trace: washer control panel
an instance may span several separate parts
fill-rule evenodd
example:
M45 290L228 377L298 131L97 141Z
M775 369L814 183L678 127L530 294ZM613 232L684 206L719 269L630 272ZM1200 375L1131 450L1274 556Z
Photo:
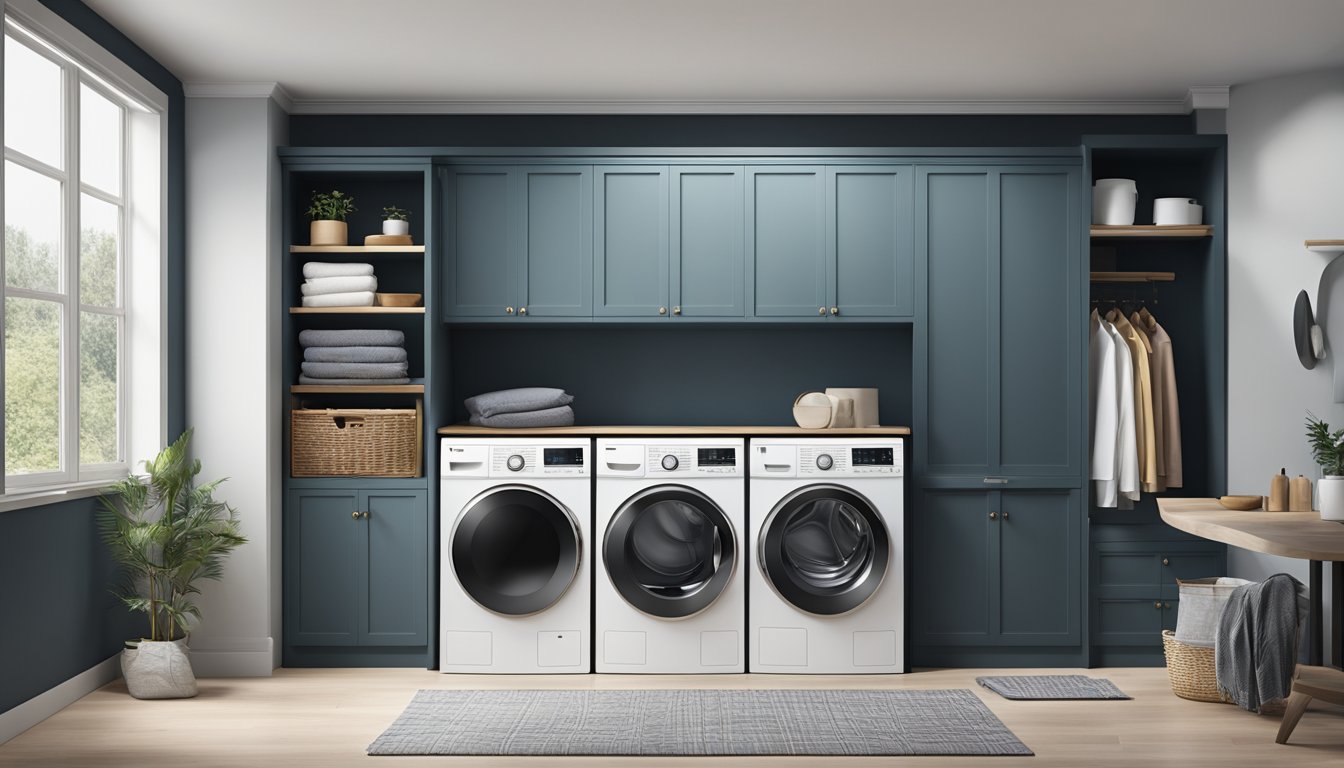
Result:
M740 477L745 475L746 452L742 440L703 440L688 438L667 438L655 441L624 439L598 439L598 475L603 476L653 477Z
M554 447L529 445L513 445L509 446L492 446L490 476L538 477L543 476L582 476L588 474L586 449L579 446Z
M903 446L898 440L889 445L855 445L835 444L815 445L801 444L797 446L796 473L800 476L834 476L903 475Z

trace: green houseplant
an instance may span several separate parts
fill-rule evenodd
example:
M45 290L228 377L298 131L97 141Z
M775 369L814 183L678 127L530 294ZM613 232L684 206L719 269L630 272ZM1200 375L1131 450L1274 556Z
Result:
M1344 429L1331 431L1329 425L1308 411L1306 422L1306 435L1315 461L1321 468L1323 476L1317 483L1321 519L1344 522Z
M223 479L198 485L195 481L202 464L188 455L192 433L190 429L152 459L144 461L145 477L128 476L103 495L99 521L104 540L126 580L118 593L128 609L148 615L149 634L138 641L128 641L120 663L131 694L137 698L182 698L196 695L197 687L186 652L187 635L202 615L194 599L200 592L199 581L221 578L225 556L247 541L239 532L238 511L213 496Z
M382 231L383 235L405 236L409 235L409 223L408 219L410 212L394 205L383 207L383 218Z
M335 245L344 246L348 244L348 231L346 220L349 215L357 210L354 205L354 198L335 189L330 192L313 191L310 205L306 212L310 219L310 244L315 245Z

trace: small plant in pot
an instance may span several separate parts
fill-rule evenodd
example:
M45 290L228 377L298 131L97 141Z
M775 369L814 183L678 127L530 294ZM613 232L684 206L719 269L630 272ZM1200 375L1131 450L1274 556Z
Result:
M1329 425L1308 412L1306 423L1306 432L1314 459L1321 468L1323 476L1317 483L1319 508L1322 519L1344 522L1344 429L1331 431Z
M193 598L200 593L199 581L221 577L224 557L247 540L239 533L238 511L213 496L223 479L198 485L194 482L202 466L189 456L191 429L144 464L146 477L128 476L103 496L99 522L104 541L126 580L118 595L130 610L148 615L149 636L127 643L121 658L121 669L131 695L139 699L188 698L197 695L197 684L187 654L188 633L202 615Z
M386 206L382 209L383 213L382 234L396 236L409 236L409 211L396 206Z
M310 205L306 212L310 219L310 245L335 245L344 246L348 244L348 232L346 220L349 215L357 210L354 206L354 199L336 189L328 193L313 191Z

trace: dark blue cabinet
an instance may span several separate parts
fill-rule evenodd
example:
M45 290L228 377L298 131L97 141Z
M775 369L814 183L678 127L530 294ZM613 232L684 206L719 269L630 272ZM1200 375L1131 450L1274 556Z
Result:
M515 175L508 167L451 167L440 170L444 258L442 301L448 318L512 316L518 303L518 283L522 278L518 272L518 199Z
M284 514L285 638L287 646L424 646L428 645L429 515L425 490L302 489L291 489Z
M595 170L593 289L593 315L597 317L666 317L669 313L669 237L668 168L664 166L599 166Z
M746 245L751 268L750 293L754 315L761 317L823 318L828 316L828 297L826 231L826 197L825 168L821 166L770 166L747 168L747 218Z
M913 315L914 300L913 170L909 166L890 165L886 166L840 166L827 168L827 301L837 318L906 317Z
M521 263L517 271L522 281L518 295L519 317L586 317L592 315L592 170L586 166L542 166L517 169L522 221L516 226L521 233L519 251Z
M746 315L743 169L735 166L683 166L671 168L670 255L670 301L673 316L696 317L741 318Z

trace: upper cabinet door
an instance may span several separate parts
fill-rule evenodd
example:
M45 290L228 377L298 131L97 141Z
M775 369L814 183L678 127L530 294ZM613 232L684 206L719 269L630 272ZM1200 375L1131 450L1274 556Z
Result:
M1078 168L1009 166L999 173L1000 246L999 321L993 329L1002 347L999 373L999 460L1001 473L1022 476L1082 476L1080 446L1085 409L1082 396L1082 340L1085 318L1081 300L1083 293L1083 229L1079 201L1083 198Z
M757 317L823 317L828 313L825 193L825 168L818 166L761 166L747 169L747 251L751 266L748 292Z
M594 287L593 315L613 317L656 317L669 315L668 170L666 166L601 166L594 169L595 185L594 227L595 249L593 265Z
M673 316L704 317L745 317L745 283L743 171L740 167L710 166L706 167L680 167L671 169L671 297Z
M586 317L592 315L592 223L592 172L589 166L545 166L518 170L524 220L519 227L523 233L520 302L520 316Z
M517 220L515 178L507 167L450 167L442 171L444 247L443 296L446 317L491 317L512 314L509 309L516 308L521 298L518 291Z
M836 308L836 317L909 317L913 315L914 305L913 169L907 166L836 166L827 169L828 228L827 241L829 305Z

